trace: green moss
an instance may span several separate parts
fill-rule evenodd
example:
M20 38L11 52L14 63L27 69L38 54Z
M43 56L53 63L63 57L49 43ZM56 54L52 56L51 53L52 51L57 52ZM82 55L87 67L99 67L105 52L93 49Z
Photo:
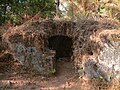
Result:
M51 68L50 70L49 68L49 73L52 74L53 74L57 71L56 70L55 68Z

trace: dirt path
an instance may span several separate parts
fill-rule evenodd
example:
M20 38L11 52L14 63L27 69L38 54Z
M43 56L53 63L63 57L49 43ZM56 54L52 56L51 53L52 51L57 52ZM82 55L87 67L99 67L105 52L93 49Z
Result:
M73 64L70 62L60 61L59 63L58 61L57 72L58 70L56 77L52 78L51 77L47 83L47 88L51 89L55 90L53 89L58 90L64 90L69 89L70 90L70 88L74 87L76 82L77 82L77 77L75 76L74 67L73 69ZM71 90L73 90L72 88Z
M85 78L80 79L75 75L72 62L62 61L61 61L57 63L57 71L58 71L56 75L49 78L46 78L39 75L25 74L26 73L22 74L19 74L19 75L15 73L5 73L7 74L0 73L0 90L120 90L119 84L120 83L115 81L112 83L107 83L95 80L85 80ZM115 85L111 85L113 84L115 83ZM117 86L115 86L117 84L119 85ZM115 88L117 89L114 89Z
M57 64L57 71L58 71L56 75L46 79L45 77L39 76L38 75L36 76L25 74L17 75L13 73L11 74L8 73L7 75L1 74L0 77L1 81L0 79L0 90L80 90L80 85L78 85L79 80L78 77L75 76L74 70L72 62L64 61L59 61Z

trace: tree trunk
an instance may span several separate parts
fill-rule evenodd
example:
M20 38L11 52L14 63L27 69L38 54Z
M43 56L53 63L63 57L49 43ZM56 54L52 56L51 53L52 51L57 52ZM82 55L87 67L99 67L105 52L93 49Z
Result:
M60 0L56 0L56 16L60 17L59 16L59 10Z

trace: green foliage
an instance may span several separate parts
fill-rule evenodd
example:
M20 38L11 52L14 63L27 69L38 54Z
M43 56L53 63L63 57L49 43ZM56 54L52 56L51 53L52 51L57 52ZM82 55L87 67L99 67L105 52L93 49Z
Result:
M15 25L18 25L23 23L28 20L37 13L39 12L41 18L53 18L56 14L56 7L55 0L0 0L0 25L6 23L11 23ZM59 0L63 2L67 2L67 6L63 8L65 8L65 10L61 10L60 13L61 15L59 16L71 19L77 19L81 17L84 18L88 18L90 16L97 16L106 17L118 20L120 20L120 0Z
M120 9L120 0L70 0L72 1L67 1L68 4L66 8L67 12L66 10L67 14L67 18L77 19L81 17L82 16L89 16L87 15L92 16L96 16L105 17L109 18L116 19L120 20L120 15L119 17L120 13L119 15Z
M49 17L47 18L52 18L55 14L55 0L0 0L0 18L1 22L0 24L8 22L10 22L14 24L20 24L29 19L37 13L40 12L40 17L44 18Z
M49 73L53 74L56 73L56 69L53 68L49 70Z

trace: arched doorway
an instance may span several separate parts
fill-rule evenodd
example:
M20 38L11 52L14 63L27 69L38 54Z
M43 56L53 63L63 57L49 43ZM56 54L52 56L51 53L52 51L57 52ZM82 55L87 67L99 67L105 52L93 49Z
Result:
M60 75L64 76L66 74L73 73L74 72L73 65L74 67L72 60L71 61L71 57L73 54L73 48L72 50L73 46L73 41L71 37L60 35L56 35L54 36L53 36L49 38L48 39L48 45L49 49L54 50L55 50L56 54L55 55L55 64L54 62L55 66L54 64L56 71L56 75Z
M57 61L58 59L66 57L69 58L71 57L73 53L73 48L72 50L73 45L73 42L71 37L60 35L56 35L51 37L48 39L48 45L49 49L57 51L56 52L56 54L55 57Z

